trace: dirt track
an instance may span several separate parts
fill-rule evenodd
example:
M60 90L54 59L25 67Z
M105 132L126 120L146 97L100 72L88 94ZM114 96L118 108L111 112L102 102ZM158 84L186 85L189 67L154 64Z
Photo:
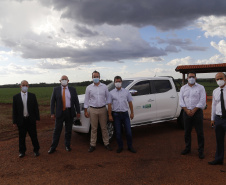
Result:
M51 120L47 118L38 123L38 136L41 148L39 157L34 157L32 150L31 142L29 137L27 137L27 150L26 155L23 159L18 158L18 137L0 142L0 184L221 184L225 184L226 178L226 164L219 166L211 166L206 163L214 159L215 149L216 148L214 131L210 126L208 118L204 120L205 148L205 159L202 160L198 158L197 143L197 138L194 128L192 135L192 153L186 156L181 156L180 153L184 148L184 132L176 126L176 122L170 122L153 125L134 128L133 133L134 148L138 151L136 154L131 153L125 149L122 153L116 154L117 145L115 140L112 144L113 151L108 151L100 144L97 145L97 149L92 153L88 153L89 141L88 136L73 133L72 140L72 152L67 152L64 147L63 133L56 153L52 154L47 153L51 143L53 123L48 120ZM205 117L209 117L209 110L205 110Z

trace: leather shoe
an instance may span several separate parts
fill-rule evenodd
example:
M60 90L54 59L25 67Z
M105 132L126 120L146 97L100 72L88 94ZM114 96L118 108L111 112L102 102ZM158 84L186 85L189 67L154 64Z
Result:
M56 150L57 149L51 148L50 148L48 152L50 154L54 153Z
M21 158L25 156L25 153L20 153L19 156Z
M223 165L223 162L221 161L217 161L215 160L207 163L210 165Z
M94 146L90 146L89 150L88 151L88 152L92 152L96 149L95 148Z
M189 151L191 150L186 149L182 151L181 154L182 155L186 155L191 152Z
M35 157L38 157L40 154L38 151L36 152L34 152Z
M200 159L204 159L204 153L203 152L199 152L199 157Z
M112 151L112 149L109 144L105 146L106 149L110 151Z
M66 147L66 151L69 151L67 152L71 151L70 145L69 147Z
M133 153L136 153L136 150L132 147L127 149L129 150L129 151Z
M119 153L121 153L123 149L124 148L118 148L116 152Z

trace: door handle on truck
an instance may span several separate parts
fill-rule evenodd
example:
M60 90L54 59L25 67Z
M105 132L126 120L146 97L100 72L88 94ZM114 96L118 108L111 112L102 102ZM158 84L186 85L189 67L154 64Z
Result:
M170 98L177 98L175 96L171 96Z
M149 99L148 102L150 102L155 101L153 99Z

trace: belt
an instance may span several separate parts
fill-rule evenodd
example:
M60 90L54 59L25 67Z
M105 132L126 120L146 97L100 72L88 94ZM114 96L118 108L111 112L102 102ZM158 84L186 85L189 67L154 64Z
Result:
M123 112L111 111L114 113L118 113L123 114L128 112L129 111Z
M72 108L69 107L65 108L65 110L72 110L70 109Z
M29 116L24 116L23 119L29 119Z
M224 117L221 115L215 115L218 117L222 119L226 119L226 117Z
M100 109L106 107L106 106L99 107L95 107L89 106L92 108L96 109Z

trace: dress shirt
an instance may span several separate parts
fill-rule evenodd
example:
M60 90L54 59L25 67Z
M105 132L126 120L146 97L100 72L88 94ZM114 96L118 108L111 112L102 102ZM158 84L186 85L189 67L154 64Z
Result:
M112 103L112 111L119 112L124 112L128 111L129 108L128 103L129 102L131 102L133 100L131 95L129 91L123 88L122 88L119 90L116 88L111 91L110 91L108 100L108 104Z
M94 107L102 107L106 105L106 102L108 98L109 94L109 92L107 86L101 82L98 86L93 83L86 87L84 104L84 108L88 108L89 106Z
M213 92L212 99L212 104L211 119L212 120L214 121L215 119L215 115L222 115L221 104L220 96L221 92L221 88L220 87L216 88ZM226 86L223 87L224 105L225 104L226 106Z
M66 86L65 89L65 96L66 104L66 108L70 108L71 106L71 96L68 86ZM63 97L63 90L64 86L61 86L62 93L61 91Z
M179 98L180 104L181 107L185 107L190 110L194 109L196 107L201 109L205 109L204 108L206 104L206 94L204 86L201 85L197 83L196 83L191 87L187 84L181 87Z
M26 105L27 103L28 93L27 92L25 93L21 91L21 95L22 101L23 102L24 95L26 98ZM26 115L23 116L29 116L28 111L29 110L26 110ZM27 109L27 105L26 108ZM24 108L25 108L25 107L24 106Z

